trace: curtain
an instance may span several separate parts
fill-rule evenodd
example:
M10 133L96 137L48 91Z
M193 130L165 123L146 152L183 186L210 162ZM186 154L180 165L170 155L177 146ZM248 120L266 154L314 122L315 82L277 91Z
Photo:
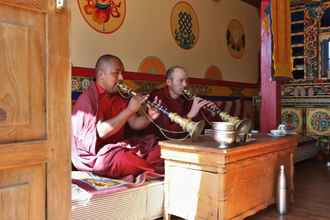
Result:
M286 0L272 0L271 3L272 26L273 46L273 78L292 78L292 67L291 46L291 22L290 5L290 1Z

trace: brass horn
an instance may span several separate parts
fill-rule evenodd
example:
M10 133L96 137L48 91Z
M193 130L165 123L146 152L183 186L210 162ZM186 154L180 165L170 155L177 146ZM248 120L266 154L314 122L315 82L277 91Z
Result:
M233 116L230 116L227 112L223 112L217 105L214 105L214 107L206 107L205 105L204 109L205 109L212 113L219 116L223 121L232 123L233 125L234 123L235 130L239 132L237 133L245 133L247 134L250 130L252 125L251 120L245 119L241 120L237 117ZM194 99L195 95L193 95L191 91L186 89L183 91L183 95L187 100L191 100Z
M145 102L152 107L156 109L167 116L172 122L176 123L181 126L181 127L184 131L188 132L192 139L196 139L199 135L200 136L203 130L205 125L204 121L195 122L188 119L182 117L176 113L169 112L164 106L157 105L152 102L148 100ZM130 97L137 95L138 94L128 87L121 81L116 84L116 85L119 91L119 92L123 97L123 93L128 95Z

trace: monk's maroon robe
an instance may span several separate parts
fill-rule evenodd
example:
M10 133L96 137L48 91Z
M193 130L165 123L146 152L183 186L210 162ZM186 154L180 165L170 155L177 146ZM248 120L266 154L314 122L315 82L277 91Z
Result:
M169 92L168 87L165 87L158 90L153 91L150 96L151 100L152 99L156 96L161 100L162 104L169 112L176 113L185 118L187 114L190 110L191 104L192 106L192 101L189 101L182 96L180 96L176 99L171 98ZM173 132L173 133L169 132L165 132L165 136L172 138L181 138L187 135L187 133L182 133L184 132L181 127L177 124L171 121L166 115L162 114L155 120L156 124L165 129ZM154 133L162 139L166 139L166 138L155 126L151 126L153 127L148 129ZM181 134L179 133L174 133L176 132L182 132Z
M72 163L78 170L87 171L91 171L100 175L113 178L119 178L131 175L135 176L145 171L153 172L162 169L163 162L160 158L160 150L156 139L151 136L147 136L142 139L123 140L122 135L124 130L120 129L116 134L110 136L105 139L100 139L97 133L96 124L99 119L107 120L107 117L115 116L127 106L127 101L116 95L110 96L106 107L102 107L103 100L101 103L99 98L104 98L100 95L95 83L92 83L90 87L79 97L73 109L72 116ZM109 112L103 112L105 108Z

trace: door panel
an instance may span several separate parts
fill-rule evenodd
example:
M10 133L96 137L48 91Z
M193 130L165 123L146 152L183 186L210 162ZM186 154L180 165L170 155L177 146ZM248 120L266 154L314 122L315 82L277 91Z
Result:
M61 10L55 10L55 0L0 0L0 123L0 220L44 220L63 220L70 219L71 201L70 197L71 189L71 184L70 174L71 170L70 141L70 117L71 113L70 94L70 86L71 78L69 54L69 13L67 9Z
M13 220L26 220L30 219L37 220L45 219L44 212L39 211L45 209L45 205L44 203L45 199L45 195L44 190L40 190L45 188L45 171L44 166L38 166L40 165L31 167L10 169L4 171L0 171L0 219Z
M22 167L37 164L43 164L50 160L47 158L48 150L47 143L44 141L36 143L28 142L20 144L4 144L0 145L0 170L5 169L21 166Z
M0 199L2 200L6 200L6 202L1 204L2 205L1 209L5 210L4 211L0 213L0 219L7 219L12 220L17 219L28 220L29 218L28 213L29 215L28 197L29 199L29 188L27 183L23 183L23 184L7 186L2 189L0 189ZM16 200L21 201L18 205L17 209L11 209L11 207L15 207L15 201L18 201Z
M8 143L21 141L36 140L44 139L46 135L45 126L46 110L45 101L45 60L45 48L45 14L35 12L4 5L0 5L0 47L2 51L0 55L1 64L0 69L2 79L0 82L0 110L4 116L0 121L0 143Z

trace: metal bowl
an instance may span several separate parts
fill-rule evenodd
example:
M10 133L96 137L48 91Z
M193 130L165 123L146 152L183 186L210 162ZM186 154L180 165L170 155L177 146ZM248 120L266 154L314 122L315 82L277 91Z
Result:
M217 131L234 131L235 127L233 123L227 122L212 122L212 128Z
M236 134L236 132L234 131L216 131L213 136L214 140L215 140L220 144L219 146L220 148L224 148L228 147L235 142Z

